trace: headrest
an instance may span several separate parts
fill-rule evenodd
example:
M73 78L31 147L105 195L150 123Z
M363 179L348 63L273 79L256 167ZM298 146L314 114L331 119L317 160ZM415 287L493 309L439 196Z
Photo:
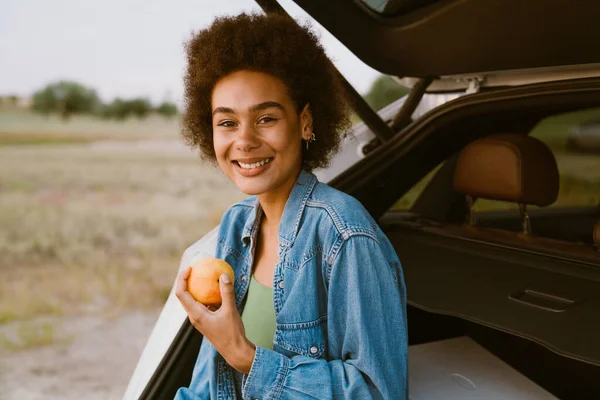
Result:
M500 134L486 137L475 141L466 146L459 155L455 171L453 184L456 191L472 197L506 201L529 205L546 206L552 204L558 196L559 184L559 174L556 161L550 149L540 140L522 134Z
M596 245L596 246L600 247L600 221L598 221L595 225L593 234L593 238Z

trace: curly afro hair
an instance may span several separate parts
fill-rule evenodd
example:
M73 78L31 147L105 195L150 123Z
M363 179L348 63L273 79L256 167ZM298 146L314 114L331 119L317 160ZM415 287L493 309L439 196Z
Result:
M251 70L267 73L280 79L288 89L291 98L300 112L306 104L310 105L313 118L313 129L317 138L306 151L303 145L303 168L309 171L327 166L331 155L338 149L342 137L350 127L347 103L344 90L334 68L325 53L317 37L308 26L303 27L287 16L276 14L244 14L233 17L221 17L216 19L210 27L197 33L186 43L187 65L184 81L185 87L185 107L182 130L186 143L193 148L199 147L202 158L215 162L216 158L213 145L211 95L215 85L220 78L238 70Z

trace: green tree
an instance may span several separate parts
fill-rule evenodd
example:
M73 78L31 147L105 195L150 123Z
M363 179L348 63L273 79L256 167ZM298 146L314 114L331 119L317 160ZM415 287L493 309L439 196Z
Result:
M111 119L124 120L129 116L130 112L127 106L127 102L117 97L111 103L103 105L101 108L100 117L107 119Z
M80 114L93 113L98 109L100 102L96 93L94 90L76 82L68 81L60 81L48 85L42 89L34 93L32 100L32 110L46 114L53 113L59 113L64 120L68 119L74 114Z
M386 75L380 75L373 83L368 93L364 97L368 104L375 110L379 110L396 100L402 97L408 93L408 88L401 85L396 82L390 77Z
M152 104L146 98L137 98L126 100L120 98L116 98L110 103L102 106L99 115L105 119L110 119L125 120L131 116L135 116L141 119L145 118L153 109Z
M126 101L126 107L129 113L141 119L145 118L153 109L151 104L148 99L142 98L136 98Z
M171 118L177 115L178 114L178 110L176 104L169 102L165 101L155 108L155 112L158 114L167 118Z

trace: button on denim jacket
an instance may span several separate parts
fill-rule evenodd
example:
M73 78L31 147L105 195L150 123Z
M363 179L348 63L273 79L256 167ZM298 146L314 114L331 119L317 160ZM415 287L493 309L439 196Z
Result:
M274 270L273 293L277 324L273 350L257 347L250 373L243 376L241 391L244 399L407 399L407 331L405 286L400 262L389 241L365 209L357 200L318 181L313 174L301 171L284 209L279 229L279 260ZM255 196L230 207L221 221L216 256L228 262L235 270L234 290L238 307L241 313L252 270L254 249L262 211ZM208 341L204 339L194 370L190 388L179 388L175 399L236 399L236 389L233 370Z

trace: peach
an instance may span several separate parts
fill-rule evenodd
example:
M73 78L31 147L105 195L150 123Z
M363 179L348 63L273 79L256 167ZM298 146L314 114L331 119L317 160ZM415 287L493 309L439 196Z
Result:
M199 260L191 266L190 274L187 280L187 289L194 298L199 302L205 305L220 305L222 301L219 282L220 277L223 273L227 273L231 279L232 284L234 281L234 272L231 266L223 260L211 257L207 257Z

